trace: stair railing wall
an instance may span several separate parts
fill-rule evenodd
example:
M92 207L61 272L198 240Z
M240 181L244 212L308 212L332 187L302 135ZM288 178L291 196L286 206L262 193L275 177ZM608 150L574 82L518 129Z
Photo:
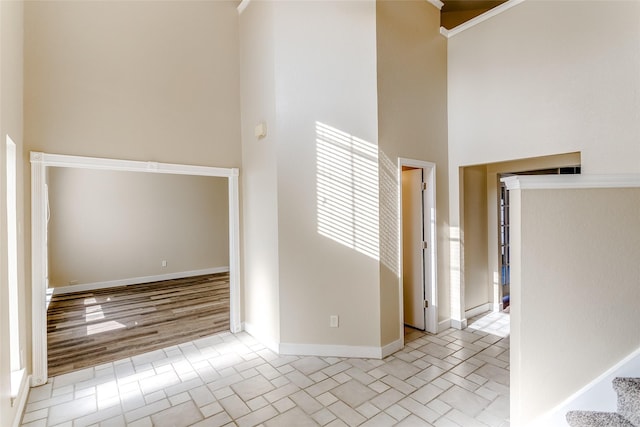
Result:
M637 331L637 303L640 299L640 262L640 175L513 177L505 180L511 193L512 267L511 310L511 425L525 426L552 410L640 347L640 335Z

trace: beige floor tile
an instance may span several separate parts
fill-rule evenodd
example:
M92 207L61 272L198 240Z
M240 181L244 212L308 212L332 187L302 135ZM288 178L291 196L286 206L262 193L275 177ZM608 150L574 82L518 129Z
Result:
M259 375L231 385L231 387L235 393L246 402L270 391L275 388L272 383L261 375Z
M377 396L376 393L366 386L355 380L351 380L332 389L330 393L354 409L367 401Z
M265 424L266 427L290 427L294 426L299 427L314 427L319 424L310 416L298 408L294 408L269 420Z
M469 328L463 331L451 329L434 335L407 329L406 348L383 360L306 356L278 356L245 333L225 333L138 356L52 378L49 384L31 390L25 409L22 427L70 426L133 427L173 425L212 426L320 426L324 427L365 426L458 426L509 427L509 318L490 313L469 320Z
M361 425L363 427L391 427L396 424L396 420L390 416L385 413L379 413L379 414L370 419Z
M328 409L345 423L350 426L357 426L363 423L366 419L366 418L343 402L339 400L331 405L330 405Z
M455 385L439 396L439 399L451 406L454 409L456 409L472 417L476 416L490 404L490 401L461 387Z
M234 421L240 427L251 427L256 426L265 422L268 420L273 418L279 414L276 409L269 405L248 414Z
M189 426L203 419L202 415L193 401L189 401L151 415L151 417L154 427L184 427Z
M323 360L317 357L312 356L301 358L291 363L294 368L299 371L306 375L310 375L315 372L319 371L329 366L329 364Z

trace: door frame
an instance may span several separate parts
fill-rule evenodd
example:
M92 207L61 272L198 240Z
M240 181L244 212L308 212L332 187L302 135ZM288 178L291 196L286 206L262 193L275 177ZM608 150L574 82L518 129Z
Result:
M240 317L240 285L239 281L240 265L239 214L239 169L139 161L98 158L31 152L31 209L32 279L32 371L31 387L47 383L47 307L46 303L48 283L47 270L48 251L47 242L47 206L46 175L47 167L63 167L115 171L124 171L218 177L228 178L229 212L230 300L230 329L232 333L240 332L242 327Z
M400 335L404 341L404 337L403 269L403 248L402 225L403 214L402 209L402 166L423 169L423 181L427 183L427 188L424 192L424 216L423 221L425 237L427 244L427 253L426 260L429 273L425 277L425 295L430 305L425 311L425 330L430 333L438 333L438 306L437 283L437 253L436 190L436 165L432 162L403 158L398 158L398 210L399 232L399 291Z

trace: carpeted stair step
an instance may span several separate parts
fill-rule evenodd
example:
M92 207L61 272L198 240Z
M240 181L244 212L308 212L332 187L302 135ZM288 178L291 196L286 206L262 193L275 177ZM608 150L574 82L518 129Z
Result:
M618 413L632 424L636 426L640 426L640 378L624 378L620 377L613 380L613 387L618 396L617 401Z
M618 413L587 411L571 411L566 414L566 419L570 427L637 427Z

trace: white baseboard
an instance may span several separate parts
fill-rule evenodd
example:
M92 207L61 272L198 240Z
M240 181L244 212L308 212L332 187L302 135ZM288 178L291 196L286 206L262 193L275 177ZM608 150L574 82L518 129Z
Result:
M312 356L333 357L362 358L383 359L383 347L365 346L335 345L313 344L280 343L280 354L287 355Z
M451 324L451 318L440 321L438 324L438 327L437 332L439 333L448 329L452 327Z
M405 341L403 339L399 339L397 340L392 342L382 347L381 352L381 358L385 358L390 355L400 350L404 347L403 341Z
M31 382L31 375L29 375L24 377L21 383L19 391L14 401L12 406L15 406L14 419L12 425L14 427L19 427L20 425L28 394L29 389L29 385Z
M269 349L275 353L279 354L279 344L270 336L269 336L253 325L251 323L243 322L242 329Z
M56 287L52 288L55 295L76 292L81 292L99 289L140 284L144 284L159 281L198 276L201 275L222 273L231 271L227 265L226 267L216 267L198 270L187 271L171 273L161 275L145 276L107 281Z
M366 358L381 359L390 355L403 348L403 340L399 339L381 347L338 345L308 344L286 343L278 343L250 323L244 322L242 325L242 329L275 353L283 355L311 356L332 357Z
M467 326L467 318L461 320L451 319L450 318L451 326L451 327L460 330L465 329Z
M467 319L478 315L484 313L488 312L492 310L492 304L490 303L486 303L471 309L465 311L465 318Z

